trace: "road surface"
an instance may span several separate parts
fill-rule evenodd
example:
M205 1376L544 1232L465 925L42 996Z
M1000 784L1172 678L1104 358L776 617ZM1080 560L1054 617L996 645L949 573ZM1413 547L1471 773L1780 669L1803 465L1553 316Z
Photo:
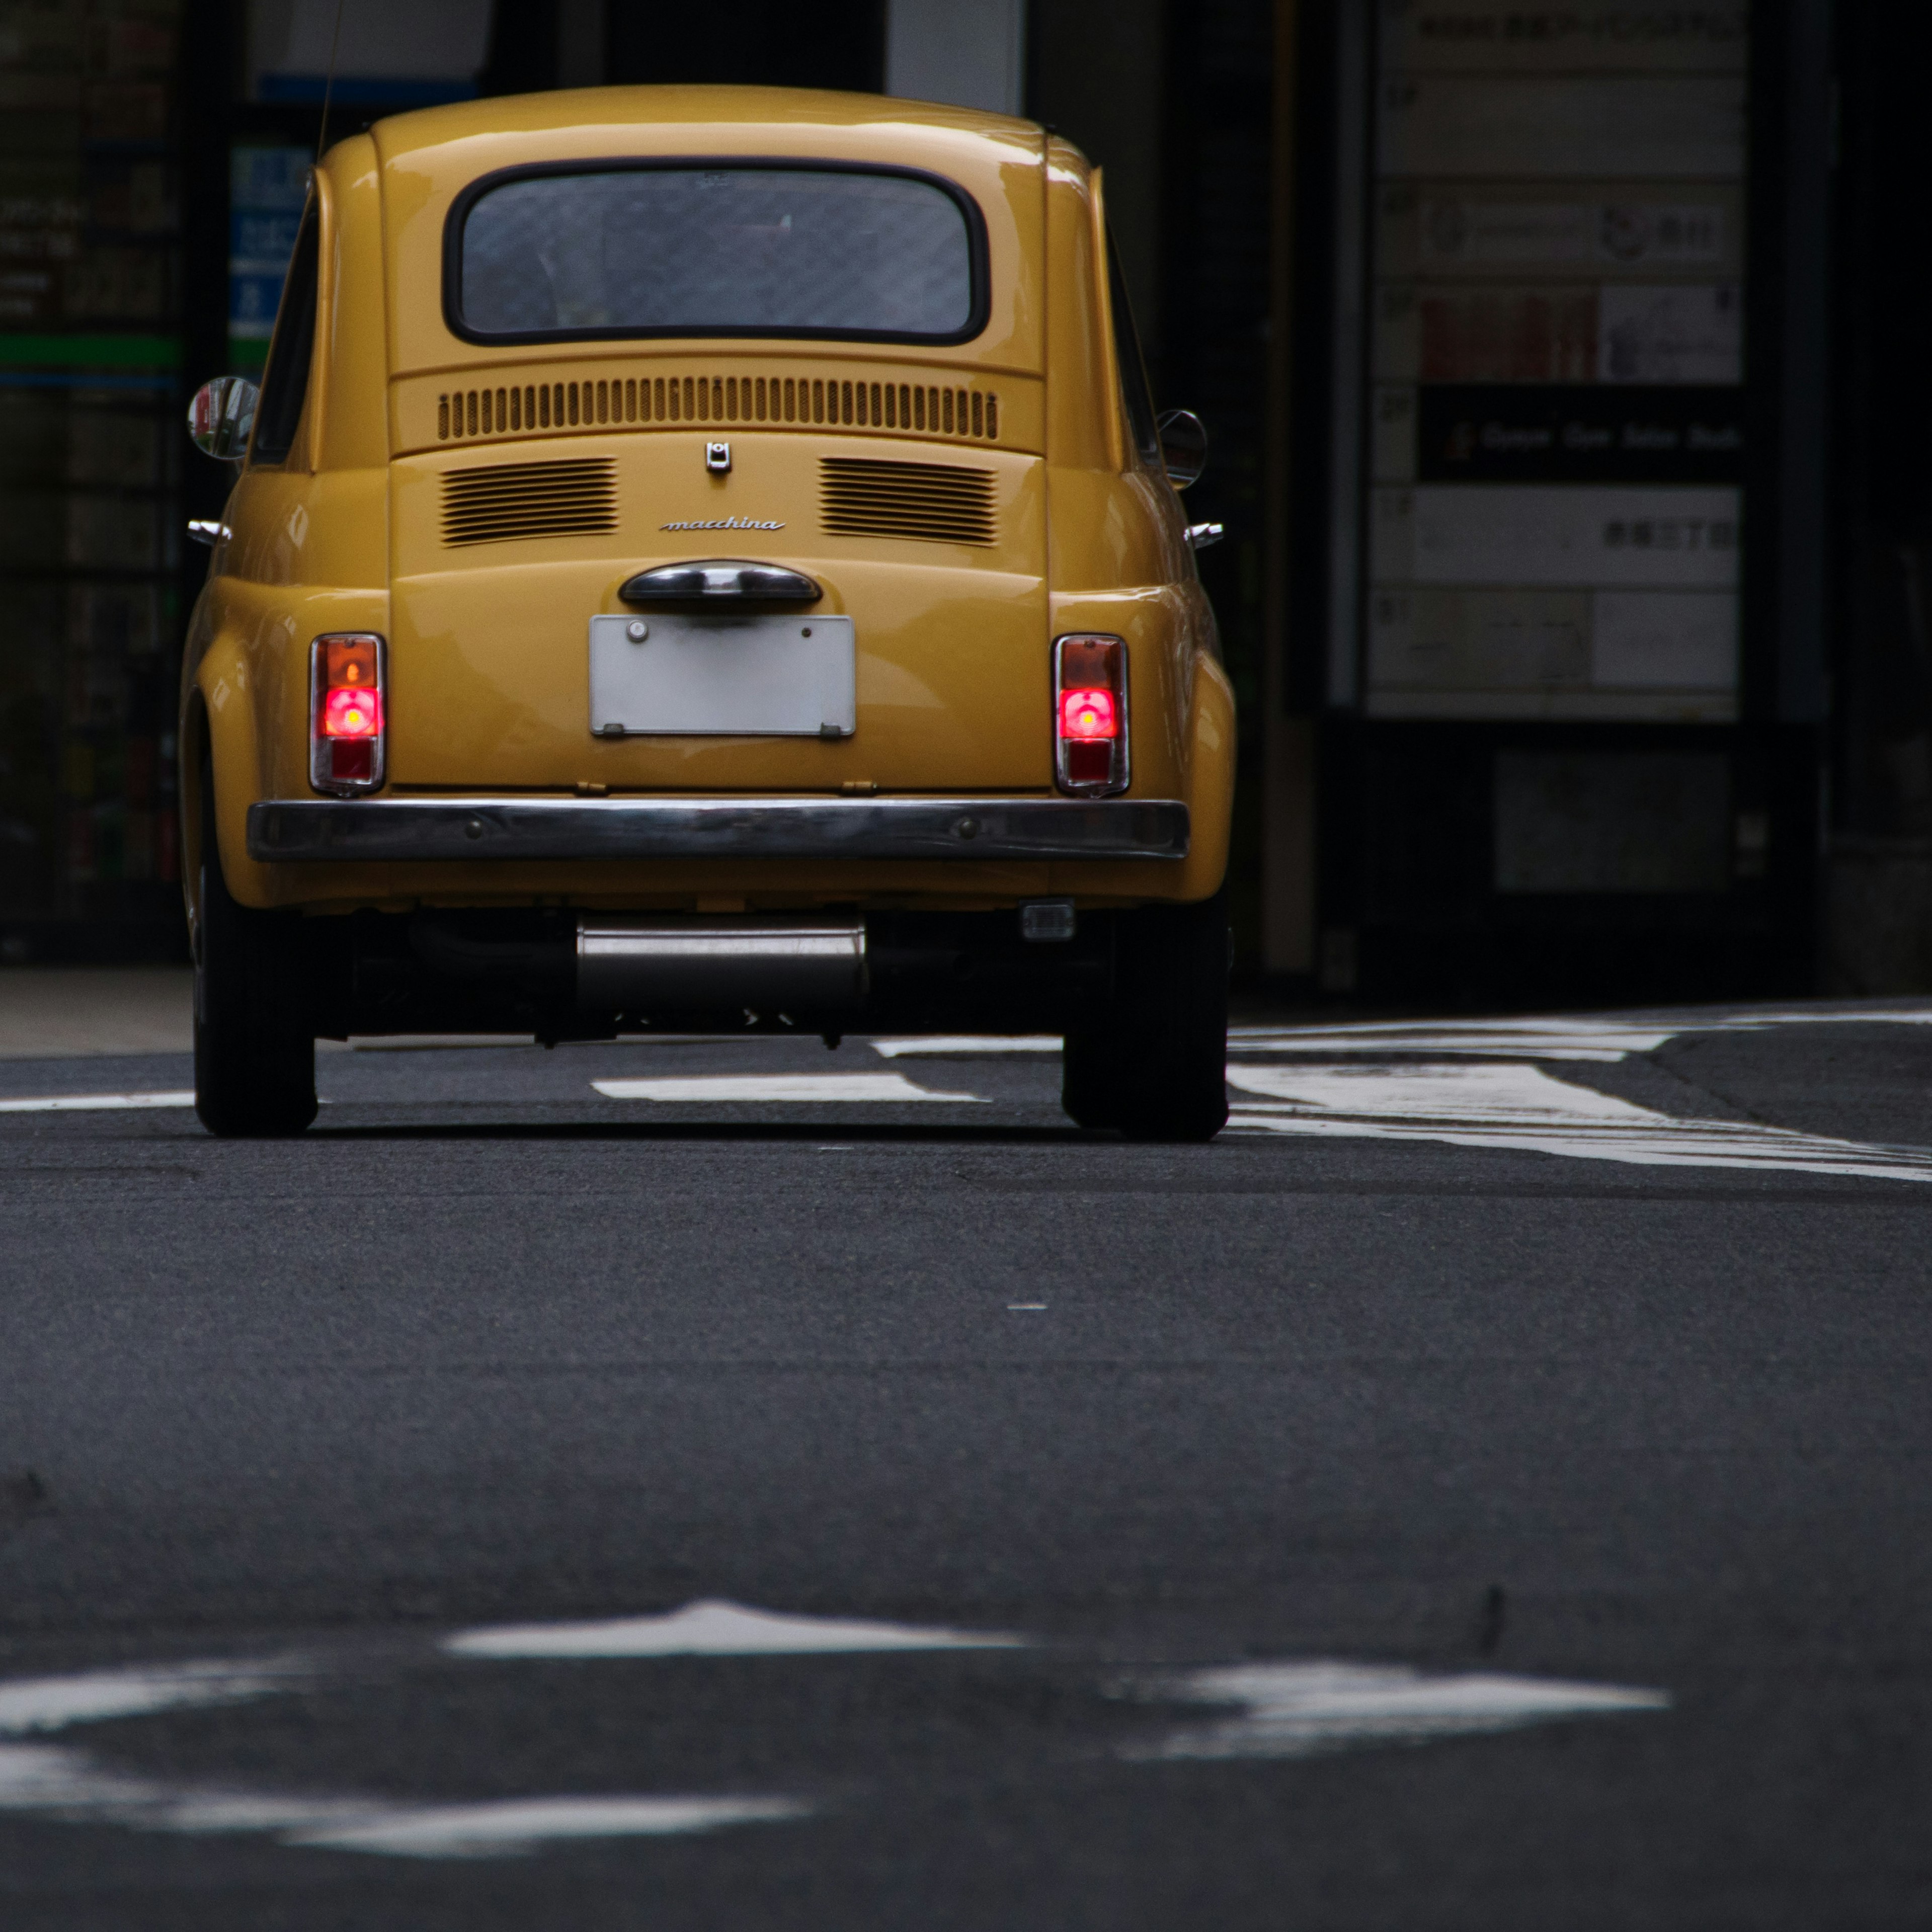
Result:
M1932 1919L1932 1008L1902 1006L1244 1032L1233 1042L1231 1129L1206 1148L1136 1147L1075 1130L1058 1112L1054 1043L702 1040L328 1052L318 1126L293 1143L216 1143L180 1104L188 1064L172 1054L0 1062L0 1920L13 1932L240 1928L949 1928L1922 1927Z

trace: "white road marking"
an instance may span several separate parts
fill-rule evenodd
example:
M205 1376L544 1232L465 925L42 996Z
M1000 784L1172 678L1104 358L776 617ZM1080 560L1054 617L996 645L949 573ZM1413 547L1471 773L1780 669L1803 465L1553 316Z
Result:
M1254 1664L1182 1673L1136 1684L1134 1694L1149 1698L1239 1706L1238 1715L1178 1730L1154 1744L1128 1747L1122 1754L1140 1760L1294 1758L1377 1744L1424 1743L1448 1737L1504 1731L1563 1718L1664 1710L1672 1700L1660 1691L1486 1673L1429 1676L1410 1667L1310 1660Z
M809 1807L788 1798L634 1796L520 1798L478 1804L421 1804L364 1798L296 1797L164 1780L106 1768L85 1752L59 1747L0 1745L0 1811L34 1814L59 1822L116 1826L180 1834L267 1833L285 1844L399 1856L451 1858L514 1856L560 1840L701 1832L736 1823L786 1820L808 1816Z
M1358 1053L1466 1054L1486 1058L1616 1061L1634 1052L1648 1052L1684 1034L1758 1030L1792 1024L1932 1024L1932 1006L1820 1010L1766 1010L1729 1014L1711 1019L1646 1021L1553 1016L1485 1020L1406 1022L1306 1027L1244 1026L1229 1029L1229 1046L1242 1052L1323 1055Z
M597 1091L608 1098L682 1103L759 1102L854 1102L897 1104L912 1102L985 1103L982 1097L972 1094L934 1091L919 1088L899 1073L872 1074L716 1076L598 1080L590 1083Z
M213 1662L94 1672L64 1676L0 1682L0 1736L20 1736L57 1730L75 1725L242 1701L313 1687L316 1678L314 1667L291 1660L265 1664Z
M1241 1091L1352 1114L1502 1124L1526 1122L1572 1124L1578 1120L1653 1123L1667 1118L1626 1101L1556 1078L1534 1066L1517 1064L1478 1065L1452 1064L1334 1067L1229 1066L1228 1082Z
M594 1622L487 1627L458 1634L443 1640L441 1648L453 1654L496 1658L631 1658L681 1655L781 1654L1025 1647L1029 1640L1021 1636L860 1620L829 1618L750 1609L722 1600L700 1600L671 1613Z
M284 1843L307 1846L434 1858L525 1854L548 1843L624 1836L688 1834L742 1823L782 1822L809 1816L809 1806L785 1798L565 1797L504 1801L481 1804L398 1808L367 1820L284 1833Z
M1012 1053L1060 1053L1063 1046L1060 1036L938 1036L873 1039L866 1042L883 1057L995 1054Z
M0 1099L0 1112L56 1112L193 1108L195 1097L191 1090L136 1093L102 1094Z
M1230 1130L1304 1136L1434 1141L1463 1146L1505 1148L1627 1163L1796 1172L1932 1182L1932 1149L1871 1145L1750 1123L1677 1118L1555 1078L1532 1066L1460 1064L1367 1066L1229 1066L1228 1082L1239 1092L1269 1096L1232 1109Z
M1616 1022L1587 1022L1552 1020L1457 1023L1399 1023L1328 1028L1231 1028L1229 1048L1241 1052L1320 1055L1361 1053L1466 1054L1490 1058L1615 1062L1634 1052L1652 1052L1673 1037L1676 1029L1636 1026Z
M1042 1303L1007 1304L1008 1312L1045 1312L1048 1305Z

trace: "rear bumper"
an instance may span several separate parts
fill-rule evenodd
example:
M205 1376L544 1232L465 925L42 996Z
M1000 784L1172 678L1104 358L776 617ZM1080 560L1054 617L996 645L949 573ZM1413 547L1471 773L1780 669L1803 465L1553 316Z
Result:
M1170 800L942 798L560 799L476 797L267 801L250 806L246 824L248 856L259 862L568 861L681 859L1033 860L1186 859L1190 843L1187 805Z

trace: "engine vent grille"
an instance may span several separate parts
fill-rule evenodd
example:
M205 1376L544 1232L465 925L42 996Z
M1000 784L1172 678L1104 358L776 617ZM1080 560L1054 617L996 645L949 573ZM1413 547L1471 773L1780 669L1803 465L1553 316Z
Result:
M610 458L490 466L449 472L442 477L442 532L445 544L453 546L538 537L612 532L617 527L614 464Z
M638 424L753 422L851 426L997 442L1000 436L998 394L973 388L772 376L646 377L476 388L442 394L438 397L437 432L440 441Z
M827 534L896 538L988 546L994 541L994 472L951 465L830 458L821 459L822 525Z

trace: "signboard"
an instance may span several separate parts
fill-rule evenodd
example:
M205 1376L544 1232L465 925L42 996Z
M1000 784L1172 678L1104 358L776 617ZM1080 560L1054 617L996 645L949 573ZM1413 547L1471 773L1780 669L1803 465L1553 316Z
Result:
M1365 710L1379 717L1724 722L1736 718L1742 464L1747 8L1522 7L1383 0L1376 82L1364 656Z

